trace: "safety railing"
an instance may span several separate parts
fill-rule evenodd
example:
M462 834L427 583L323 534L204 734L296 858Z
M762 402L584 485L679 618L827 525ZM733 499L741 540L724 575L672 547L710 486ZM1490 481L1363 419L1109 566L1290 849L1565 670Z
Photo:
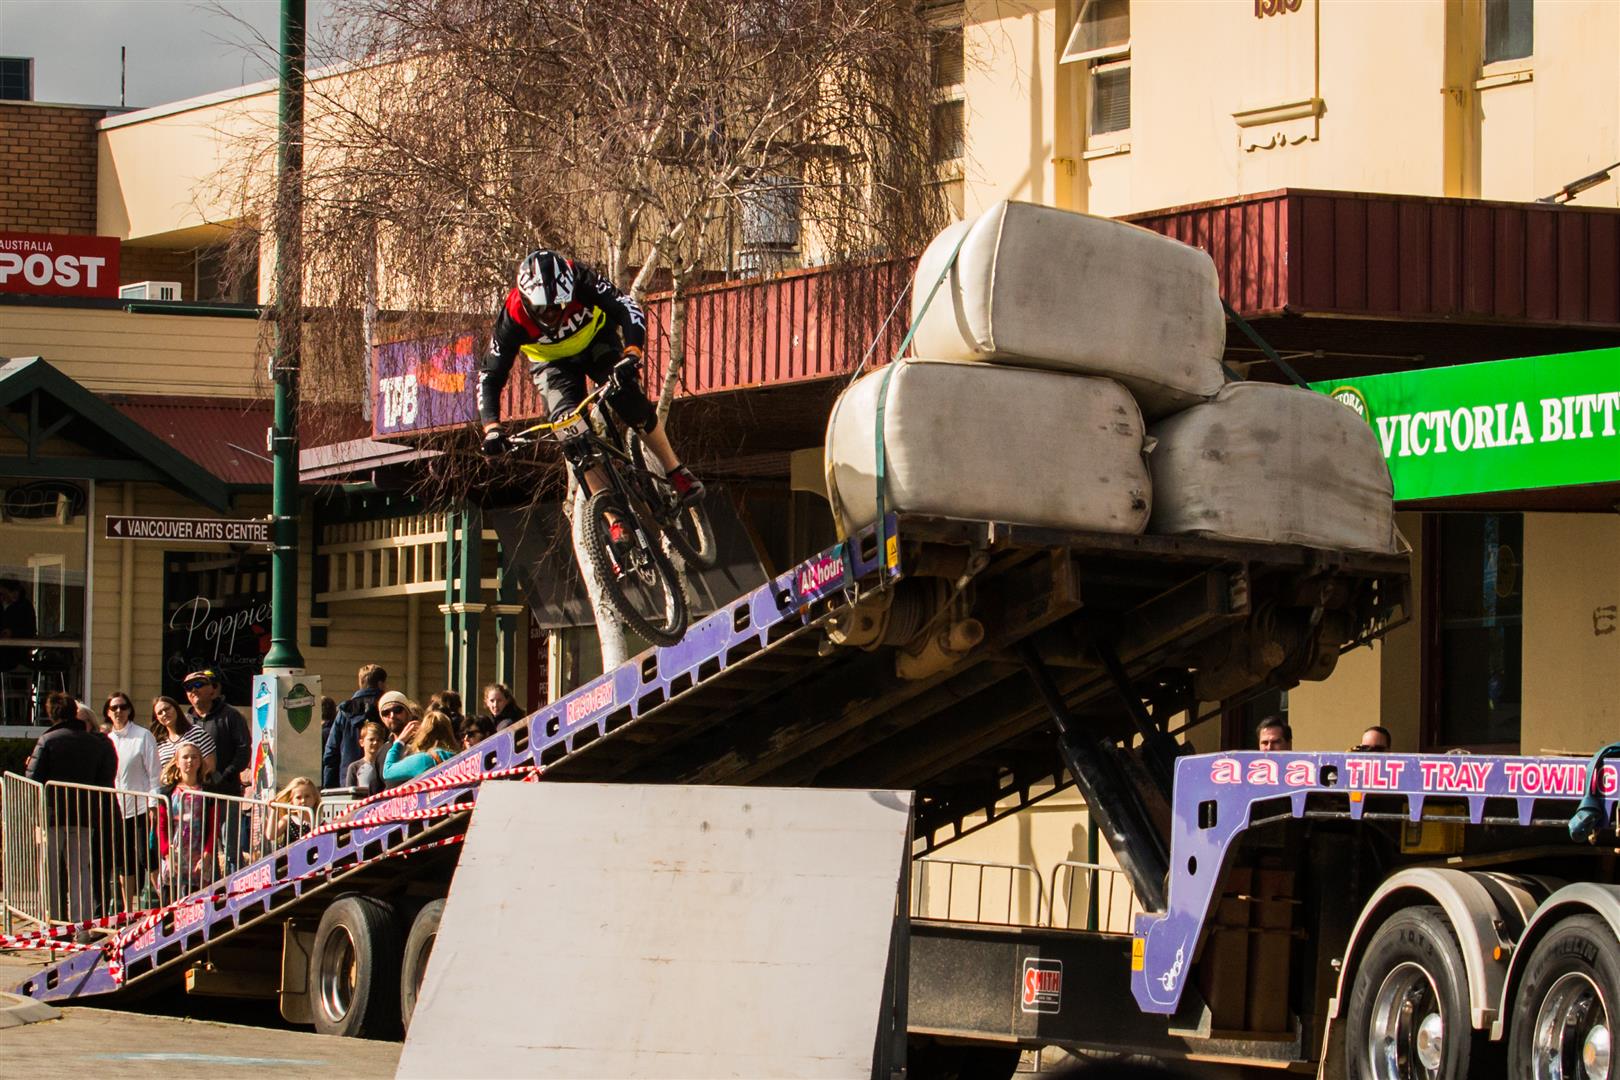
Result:
M320 802L316 812L315 822L317 827L323 826L342 817L358 802L367 796L358 788L322 789L320 796Z
M23 929L38 929L46 923L46 914L45 794L43 785L15 774L0 774L0 932L11 934Z
M1090 862L1065 860L1053 866L1048 894L1052 900L1047 925L1061 929L1081 929L1111 933L1131 933L1135 915L1142 910L1130 881L1119 867ZM1077 888L1077 880L1083 877L1085 882Z
M164 794L54 781L41 785L9 773L0 779L0 851L4 851L4 909L8 934L18 919L38 927L81 923L123 912L149 910L213 885L240 867L259 859L309 833L315 826L317 809L180 788Z
M1039 925L1046 906L1044 884L1038 871L1032 866L1021 864L923 858L914 861L912 876L911 917L949 921L987 923L1002 925Z

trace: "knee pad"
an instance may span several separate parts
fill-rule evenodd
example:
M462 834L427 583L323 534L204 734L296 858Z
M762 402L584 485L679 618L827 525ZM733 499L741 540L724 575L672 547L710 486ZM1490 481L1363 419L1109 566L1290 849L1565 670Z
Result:
M639 385L615 380L604 395L614 410L624 421L643 433L650 432L656 425L656 409Z

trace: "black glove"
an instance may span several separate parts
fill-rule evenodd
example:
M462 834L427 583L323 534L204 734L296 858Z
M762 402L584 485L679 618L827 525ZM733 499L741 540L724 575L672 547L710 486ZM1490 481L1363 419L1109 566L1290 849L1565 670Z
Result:
M611 375L612 383L622 391L633 392L639 389L641 359L639 355L624 355L615 365Z
M480 449L485 456L493 457L505 453L509 448L508 440L503 430L497 426L485 432Z

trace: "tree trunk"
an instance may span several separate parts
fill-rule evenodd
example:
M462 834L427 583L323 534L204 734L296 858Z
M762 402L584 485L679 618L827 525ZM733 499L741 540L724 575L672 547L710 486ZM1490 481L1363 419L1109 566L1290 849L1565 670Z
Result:
M572 542L577 562L589 599L598 631L604 671L610 671L625 661L629 655L626 628L606 595L605 586L595 572L593 564L585 550L584 526L585 518L585 495L583 487L570 475L568 496L565 502L565 512L570 520Z
M656 409L657 421L663 423L666 419L684 367L684 348L686 293L685 288L687 277L683 270L677 269L672 274L672 288L670 310L670 341L667 367Z

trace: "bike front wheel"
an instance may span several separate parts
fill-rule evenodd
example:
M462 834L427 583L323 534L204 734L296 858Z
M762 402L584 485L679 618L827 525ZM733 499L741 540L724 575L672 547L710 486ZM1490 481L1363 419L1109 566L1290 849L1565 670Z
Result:
M588 557L611 605L633 631L654 645L673 645L683 637L688 621L686 602L672 565L657 543L635 521L612 491L604 491L592 496L585 504L584 535ZM631 538L616 552L611 542L611 523L615 518L625 524Z

